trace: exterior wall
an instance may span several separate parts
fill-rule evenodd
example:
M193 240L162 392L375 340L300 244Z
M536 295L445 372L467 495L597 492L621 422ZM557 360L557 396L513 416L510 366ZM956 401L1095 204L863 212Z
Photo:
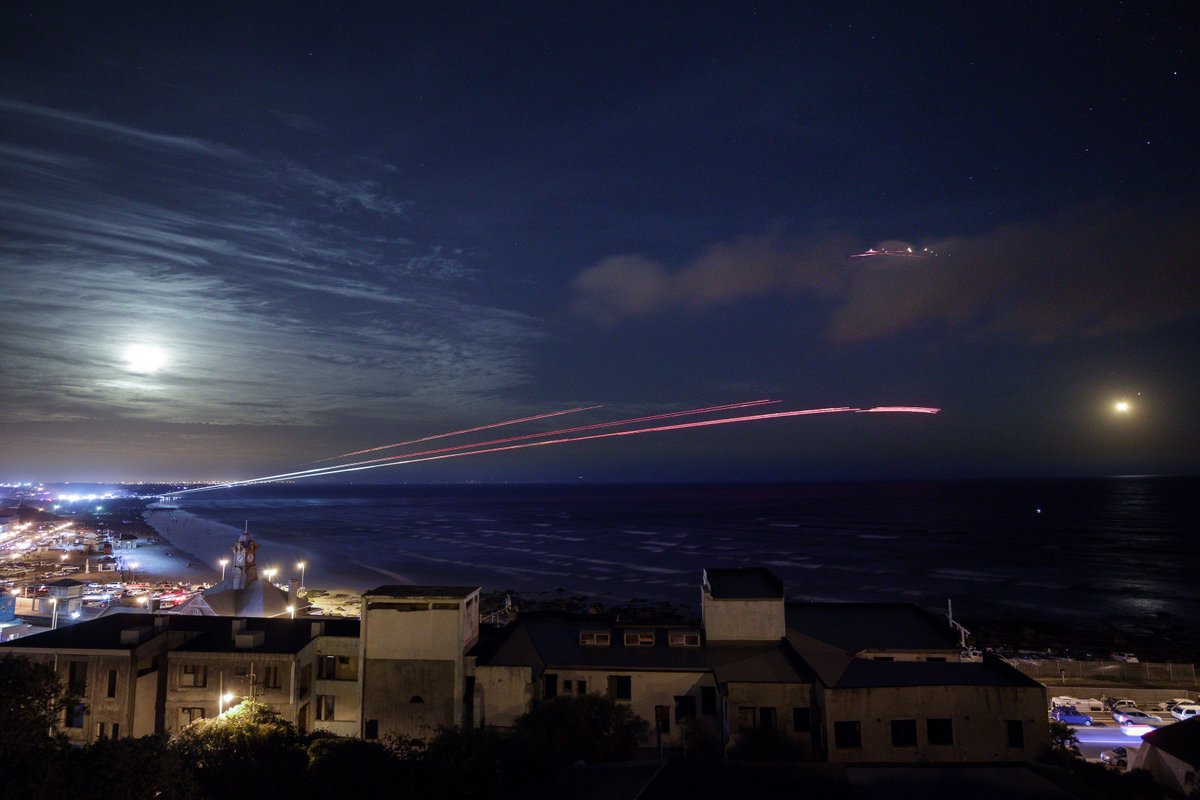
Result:
M289 721L295 723L298 718L294 692L294 658L289 654L250 652L211 653L177 651L170 653L167 659L167 675L164 707L164 731L175 732L187 724L182 709L202 709L203 718L212 718L250 695L271 707ZM187 685L184 673L185 665L204 670L204 686ZM270 667L277 670L278 686L266 685ZM220 697L226 692L235 696L228 702L223 704Z
M531 668L523 666L480 666L475 668L475 719L480 726L509 727L515 723L516 718L530 710L535 695Z
M871 659L878 659L898 661L927 661L932 660L937 661L962 662L962 652L958 649L933 649L914 651L908 650L867 649L856 654L858 658Z
M804 752L811 753L813 744L812 727L815 723L815 710L811 708L813 699L813 688L812 684L790 683L737 683L731 682L726 685L725 705L729 719L729 747L736 747L749 730L770 728L791 737ZM796 708L805 709L811 724L807 730L796 730L794 724ZM774 723L773 727L763 713L763 709L774 709ZM742 709L752 709L753 713L744 713Z
M305 730L321 730L343 736L358 736L360 732L360 642L359 638L323 636L318 635L302 650L298 659L298 671L306 677L297 684L297 702L300 707L297 724ZM332 673L322 676L321 661L327 657L333 658ZM328 711L328 705L319 698L331 698L333 712L331 718L321 712Z
M709 642L726 641L773 641L783 638L786 634L784 599L728 600L717 600L706 592L702 592L702 616L705 635Z
M1190 796L1197 786L1197 768L1185 761L1164 751L1150 743L1146 743L1132 752L1129 768L1148 770L1158 782L1181 795Z
M461 725L461 702L462 684L457 678L456 661L405 659L365 659L363 676L363 715L365 724L377 726L377 736L381 738L391 733L420 738L431 737L439 726Z
M822 729L828 761L838 763L865 762L897 762L1032 761L1049 741L1044 689L1040 687L950 686L923 686L858 689L836 688L822 691ZM893 746L892 720L916 720L916 744L912 746ZM838 747L835 724L839 721L860 723L861 747ZM951 719L952 744L929 744L928 719ZM1006 720L1019 721L1023 735L1023 746L1008 746Z

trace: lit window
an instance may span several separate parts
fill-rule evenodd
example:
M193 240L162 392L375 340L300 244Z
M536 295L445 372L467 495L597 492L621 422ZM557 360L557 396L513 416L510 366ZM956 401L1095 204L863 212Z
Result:
M580 634L580 644L584 646L609 646L611 641L611 637L609 632L590 631L582 631Z
M700 647L700 634L697 632L671 632L669 635L669 646L674 647Z
M626 647L652 647L655 643L655 636L653 632L635 632L627 631L624 635L624 643Z

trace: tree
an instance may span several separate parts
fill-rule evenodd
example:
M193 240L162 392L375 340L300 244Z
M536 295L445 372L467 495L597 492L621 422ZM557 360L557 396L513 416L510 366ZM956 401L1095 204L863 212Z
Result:
M102 739L87 748L70 752L64 763L68 786L62 796L80 800L198 800L199 791L191 770L185 767L177 753L170 749L167 738L162 735L151 735L138 738Z
M202 793L207 797L236 798L259 798L263 795L295 795L302 790L309 757L295 728L265 704L254 700L246 700L218 717L198 721L181 730L171 741L171 747L185 763L191 765Z
M352 776L356 790L363 794L384 793L390 798L412 796L406 789L412 781L406 780L405 766L395 754L378 742L334 736L321 736L314 739L308 747L308 769L307 792L311 798L326 798L336 796L344 791L348 776Z
M542 762L557 767L578 761L591 763L629 761L636 755L640 742L648 736L650 727L646 721L633 713L629 707L601 695L562 696L542 703L516 720L515 731L518 745L529 755Z
M78 703L79 698L64 686L51 666L11 654L0 658L0 785L4 786L5 792L31 800L55 795L60 773L55 762L66 746L65 738L56 728L65 709Z

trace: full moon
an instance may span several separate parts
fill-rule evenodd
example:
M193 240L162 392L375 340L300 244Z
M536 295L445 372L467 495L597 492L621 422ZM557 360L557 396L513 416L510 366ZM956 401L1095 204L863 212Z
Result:
M1120 414L1129 414L1132 408L1130 402L1123 400L1121 400L1114 403L1114 411Z
M126 369L132 372L144 374L154 373L161 369L166 363L166 353L160 349L152 346L139 344L130 346L126 348L123 355Z

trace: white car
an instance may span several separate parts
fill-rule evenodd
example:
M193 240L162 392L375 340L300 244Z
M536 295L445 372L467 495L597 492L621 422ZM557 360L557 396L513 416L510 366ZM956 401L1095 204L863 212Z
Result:
M1115 652L1110 655L1113 660L1129 663L1139 663L1139 659L1133 653L1123 653Z
M1171 698L1160 702L1156 705L1156 710L1169 712L1177 705L1186 705L1195 704L1195 701L1188 698Z
M1182 721L1193 718L1200 715L1200 705L1194 704L1178 704L1171 708L1171 715L1176 719Z
M1117 747L1101 752L1099 757L1101 762L1122 768L1127 766L1128 760L1128 750L1124 747Z
M1136 708L1119 708L1112 711L1112 718L1117 722L1124 726L1139 725L1147 725L1153 723L1160 723L1163 721L1161 717L1153 715Z

